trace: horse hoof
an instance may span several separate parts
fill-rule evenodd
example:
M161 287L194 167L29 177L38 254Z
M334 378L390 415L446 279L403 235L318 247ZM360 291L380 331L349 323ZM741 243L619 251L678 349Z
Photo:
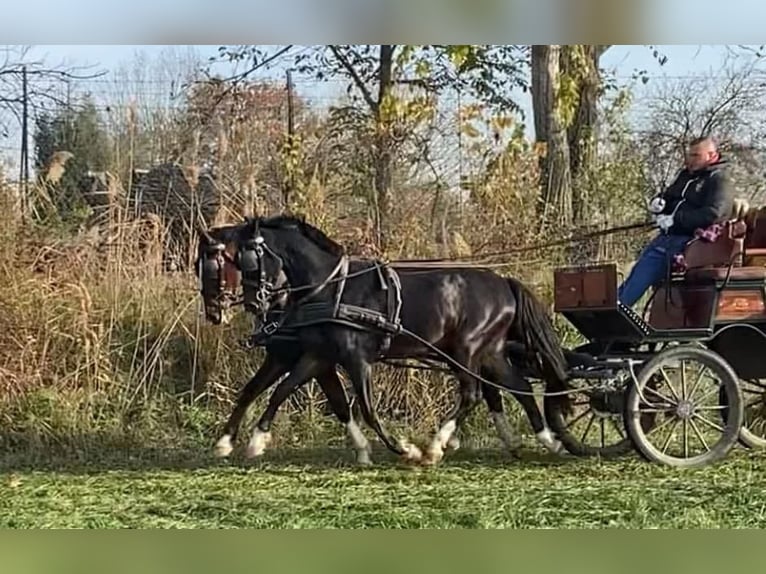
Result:
M414 463L416 464L421 462L423 458L423 453L416 445L409 443L405 441L401 441L399 446L404 452L401 456L402 460L407 463Z
M446 445L447 449L451 450L452 451L457 451L460 447L460 441L458 437L454 436L453 436L447 441Z
M357 452L356 464L363 467L367 467L373 465L370 456L369 449L364 449L366 450L361 450Z
M214 448L214 456L218 458L224 458L229 456L233 450L231 439L229 435L225 435L217 442Z
M245 456L248 460L262 455L265 452L267 444L271 442L271 433L269 432L256 431L247 446L245 452Z
M556 440L551 444L550 448L550 452L556 455L561 455L565 452L564 446L562 442L558 440Z
M444 457L444 452L440 449L428 449L423 457L422 456L421 464L425 466L435 466L441 462Z

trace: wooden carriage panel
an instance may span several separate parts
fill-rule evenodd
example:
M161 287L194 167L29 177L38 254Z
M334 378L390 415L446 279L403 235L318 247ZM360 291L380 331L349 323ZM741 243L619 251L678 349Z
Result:
M714 312L715 288L713 284L699 285L685 285L680 283L672 286L669 293L667 287L660 287L654 295L650 306L648 324L658 330L683 329L703 329L709 327Z
M555 308L556 312L571 309L617 308L617 273L615 264L606 264L586 267L558 269L554 271Z
M762 320L766 319L766 306L763 289L730 289L725 289L720 293L716 313L716 321L739 321Z

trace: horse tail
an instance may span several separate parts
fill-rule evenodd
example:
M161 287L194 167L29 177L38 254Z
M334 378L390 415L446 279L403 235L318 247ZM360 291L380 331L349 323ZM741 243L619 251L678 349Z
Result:
M517 317L507 335L508 340L516 339L523 344L533 363L539 366L546 384L546 388L554 392L563 392L569 390L568 379L568 366L559 337L546 310L531 290L517 280L507 277L507 281L517 301ZM561 403L563 409L567 410L570 405L570 395L563 394L554 398Z

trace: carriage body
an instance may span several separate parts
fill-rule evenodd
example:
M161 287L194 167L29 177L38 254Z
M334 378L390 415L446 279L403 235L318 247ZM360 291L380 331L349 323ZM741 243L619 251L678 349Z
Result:
M630 442L651 459L678 466L698 466L721 458L738 440L752 447L766 447L765 433L753 429L754 422L746 420L744 384L766 379L766 212L765 208L725 223L714 239L697 238L688 244L680 261L668 278L655 288L648 304L640 315L617 300L618 277L617 266L612 263L560 268L554 272L555 311L564 316L590 343L575 350L591 354L596 363L613 360L633 360L637 364L659 369L664 358L699 355L703 361L714 362L725 380L720 394L722 439L712 450L717 452L692 460L683 456L674 458L661 455L639 427L636 413L627 411L645 398L642 387L650 377L626 376L626 388L621 390L620 413L610 413L623 419L629 439L621 442L621 448L602 444L601 448L587 447L573 438L568 446L577 453L608 453L610 448L622 453ZM733 433L732 427L737 422L739 433ZM754 392L763 396L761 388Z

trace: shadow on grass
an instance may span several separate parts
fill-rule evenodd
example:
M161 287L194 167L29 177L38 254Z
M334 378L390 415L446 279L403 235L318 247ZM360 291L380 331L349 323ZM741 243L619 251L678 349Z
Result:
M17 445L10 449L4 448L0 460L0 473L46 471L74 474L88 474L117 471L184 471L226 469L274 472L301 467L302 472L324 472L330 469L361 470L407 469L408 465L400 461L395 455L379 445L374 444L372 457L374 464L370 467L360 467L355 464L353 449L341 447L301 447L275 446L256 460L248 460L243 457L243 444L239 445L228 459L218 459L212 455L212 445L192 444L176 447L167 447L130 444L124 441L94 437L83 437L75 441L63 444L25 446ZM519 459L499 448L465 448L447 453L440 465L432 470L478 466L485 468L504 468L522 465L553 467L587 461L593 464L598 459L582 459L569 455L557 456L544 452L535 446L526 446Z

